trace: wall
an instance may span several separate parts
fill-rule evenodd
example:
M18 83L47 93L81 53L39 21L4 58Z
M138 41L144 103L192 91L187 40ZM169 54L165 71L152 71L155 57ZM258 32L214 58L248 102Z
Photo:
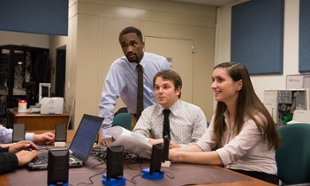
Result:
M214 63L215 28L216 12L216 7L210 6L184 3L165 1L148 1L130 0L132 1L120 0L116 1L110 0L81 0L77 1L73 0L69 2L69 30L67 50L66 92L67 108L71 100L76 99L74 122L76 128L83 114L86 113L96 115L99 113L98 106L100 99L104 80L111 64L115 59L123 55L118 42L118 35L121 30L127 26L132 25L140 28L144 35L150 36L170 38L179 38L192 39L196 47L196 51L193 61L194 65L193 94L194 96L193 103L201 107L210 121L213 110L213 94L210 88L211 82L211 75ZM122 106L122 102L117 102L118 107Z
M283 74L279 75L256 75L250 76L255 89L256 93L262 102L264 99L264 90L267 90L281 88L286 88L286 75L291 74L298 74L298 50L299 14L299 0L285 0L284 21L284 27L283 64ZM220 7L220 13L219 20L220 24L219 28L218 33L215 64L217 64L226 61L230 61L230 36L231 14L231 7L235 4L229 4L224 6ZM245 2L241 1L237 3Z
M0 29L0 45L7 45L11 44L16 45L26 45L34 47L45 48L49 48L49 35L41 34L34 34L17 32L1 31Z

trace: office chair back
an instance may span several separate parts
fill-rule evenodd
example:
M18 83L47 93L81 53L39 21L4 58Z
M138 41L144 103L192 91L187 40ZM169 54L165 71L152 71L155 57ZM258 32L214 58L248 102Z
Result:
M278 128L278 132L280 133L282 141L282 145L276 150L276 159L278 171L278 176L281 181L287 184L298 184L308 182L310 182L310 124L297 123L295 124L284 125Z
M132 115L126 112L121 112L123 113L119 113L115 115L113 119L112 126L120 126L128 130L131 130Z
M120 108L119 108L117 112L115 112L114 116L120 113L127 113L128 112L127 107L122 107Z

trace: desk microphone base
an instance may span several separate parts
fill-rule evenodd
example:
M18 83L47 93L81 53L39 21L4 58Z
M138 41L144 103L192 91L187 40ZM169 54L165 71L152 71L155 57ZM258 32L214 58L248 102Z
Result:
M144 178L154 180L158 180L163 178L164 176L164 171L158 172L153 172L151 175L149 171L151 170L148 168L144 169L143 169L141 173L142 178Z
M102 174L103 180L102 179L102 184L108 186L121 186L126 184L126 178L124 176L120 179L113 178L107 179L106 174Z

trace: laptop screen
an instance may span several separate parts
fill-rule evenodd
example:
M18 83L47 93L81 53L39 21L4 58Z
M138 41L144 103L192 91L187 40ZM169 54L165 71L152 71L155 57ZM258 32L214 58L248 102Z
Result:
M102 122L103 122L103 118L95 116L84 114L79 126L73 139L70 148L69 148L72 154L76 156L84 162L85 162L92 147Z

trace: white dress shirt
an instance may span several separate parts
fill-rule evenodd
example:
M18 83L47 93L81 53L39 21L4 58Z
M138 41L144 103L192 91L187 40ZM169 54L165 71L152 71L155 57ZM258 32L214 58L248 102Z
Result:
M193 144L205 133L207 125L206 124L206 118L204 114L198 106L179 100L170 107L171 113L169 114L170 128L171 141L181 145L181 147ZM140 135L147 140L149 140L149 131L153 139L158 139L163 138L163 124L164 116L162 112L164 108L159 104L157 104L149 107L144 110L133 131L136 134Z
M242 129L238 135L234 135L232 130L233 124L229 128L229 120L227 116L227 112L224 113L225 119L226 129L223 135L222 139L225 145L223 147L216 150L223 163L226 168L249 171L263 172L268 174L277 175L277 168L275 158L275 150L269 149L269 145L263 141L261 134L254 121L249 119L244 124ZM213 121L214 117L213 115L210 125L205 133L202 137L196 144L204 151L209 151L216 146L215 141L213 130L214 125ZM262 115L257 115L256 118L259 119L264 119Z
M109 70L105 80L103 89L102 93L102 97L99 106L100 111L99 116L105 118L101 127L103 138L112 137L108 133L106 129L111 127L113 119L114 109L116 103L116 99L120 97L125 104L130 114L136 114L137 96L137 89L138 77L136 67L137 63L129 62L125 56L123 56L113 62ZM143 81L144 85L143 89L144 93L143 97L144 101L144 108L157 103L154 94L153 78L157 72L166 69L170 69L170 66L167 60L162 56L150 53L144 52L144 55L140 63L143 67Z
M6 128L1 125L0 126L0 143L3 144L12 143L12 134L13 130L11 129ZM26 133L25 136L25 140L29 140L32 141L33 139L33 137L34 133Z

